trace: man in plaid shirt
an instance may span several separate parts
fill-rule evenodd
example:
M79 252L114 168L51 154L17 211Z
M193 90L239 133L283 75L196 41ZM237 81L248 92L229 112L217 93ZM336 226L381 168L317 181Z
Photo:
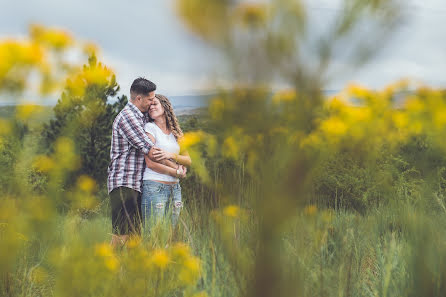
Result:
M111 160L108 170L108 189L111 201L113 234L112 241L113 246L124 243L128 238L129 234L137 234L140 232L141 220L141 182L145 166L144 155L147 155L153 146L152 142L146 134L144 130L144 125L148 120L147 112L155 95L156 85L152 82L143 78L137 78L133 83L130 90L130 100L128 103L115 118L112 128L112 135L110 156Z

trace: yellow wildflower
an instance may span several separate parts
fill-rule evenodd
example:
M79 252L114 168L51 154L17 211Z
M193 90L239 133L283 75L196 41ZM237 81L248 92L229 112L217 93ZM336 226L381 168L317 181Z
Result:
M183 243L177 243L172 249L172 255L177 257L181 259L186 259L190 254L190 250L189 246Z
M198 143L202 140L203 136L203 133L200 131L196 132L189 132L184 134L180 141L180 145L185 148L185 149Z
M211 117L215 120L220 120L222 119L222 115L225 109L225 104L223 100L219 98L216 98L212 100L210 106L209 105L209 110Z
M229 158L236 159L238 158L239 150L239 148L234 138L235 137L229 136L231 137L226 138L224 142L222 147L223 153L224 156Z
M443 108L438 108L434 111L433 116L433 122L436 128L444 128L444 127L446 124L446 116L445 109Z
M115 258L117 257L111 256L113 257L108 257L105 261L105 266L111 271L117 271L117 270L119 267L119 261Z
M97 244L95 247L95 254L100 256L103 257L110 257L114 255L113 253L112 246L111 248L110 244L104 243L100 243L102 244Z
M61 138L57 139L56 146L56 152L63 156L68 154L72 154L74 150L74 144L72 140L66 137L59 137Z
M332 117L322 122L321 127L322 130L328 134L339 136L345 134L348 128L346 124L338 117Z
M346 104L344 98L338 95L333 97L329 100L328 105L331 110L334 110L339 111L345 108L346 106Z
M408 98L406 102L406 107L408 111L415 112L419 112L424 110L425 106L425 105L419 98L415 96L412 96Z
M190 257L184 262L184 266L182 270L181 270L179 274L179 278L183 283L190 284L194 283L198 279L200 272L200 261L198 258L194 257Z
M141 238L137 236L133 236L126 242L126 246L129 248L133 248L138 247L141 243Z
M350 84L347 89L349 94L355 97L360 98L364 98L369 96L370 95L370 91L364 87L356 84Z
M223 211L223 213L225 216L232 217L238 217L240 213L240 208L238 206L232 205L228 205L230 206L225 207Z
M166 251L164 250L158 249L160 250L155 250L151 258L152 263L153 263L161 269L163 269L169 264L170 260L170 258Z
M89 193L95 190L96 188L96 184L95 180L90 177L86 175L82 175L78 178L77 182L78 188L83 191L85 192L89 192Z
M392 115L392 119L396 127L400 128L404 128L407 127L409 120L407 114L402 112L396 112Z
M83 78L86 82L88 84L93 84L102 85L107 84L113 74L111 70L104 66L100 65L96 66L98 67L88 68L82 73Z
M67 80L65 84L67 89L71 92L73 96L81 97L85 94L85 90L86 86L84 81L82 80L80 76L74 76L76 77L71 77L68 79Z
M42 172L48 172L54 168L55 164L53 160L46 156L43 155L36 157L33 164L36 169Z
M55 29L51 29L38 25L34 24L30 26L30 34L33 40L41 43L51 47L57 50L61 50L66 48L72 44L73 44L73 40L71 36L66 32L61 30Z

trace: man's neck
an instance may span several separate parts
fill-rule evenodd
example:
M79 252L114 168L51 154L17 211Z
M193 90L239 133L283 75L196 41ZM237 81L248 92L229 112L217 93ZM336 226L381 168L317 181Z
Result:
M138 105L131 101L128 102L130 103L137 108L140 112L144 114L144 111L140 109L140 107Z

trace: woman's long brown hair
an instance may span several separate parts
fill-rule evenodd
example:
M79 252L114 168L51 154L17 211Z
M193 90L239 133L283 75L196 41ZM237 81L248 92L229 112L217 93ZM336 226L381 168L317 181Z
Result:
M182 136L183 138L183 133L181 129L178 121L177 118L174 113L172 106L170 102L166 96L160 94L156 94L155 97L159 100L161 105L163 106L165 118L166 118L166 123L167 127L172 133L178 141Z

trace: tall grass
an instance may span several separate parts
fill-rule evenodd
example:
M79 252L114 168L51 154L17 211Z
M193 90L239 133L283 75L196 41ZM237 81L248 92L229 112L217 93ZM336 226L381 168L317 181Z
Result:
M0 118L0 204L0 294L6 296L385 296L444 296L446 291L445 198L445 174L446 92L402 81L377 91L352 84L334 98L326 98L322 92L331 56L357 33L356 29L366 20L380 28L366 41L352 44L352 59L359 64L372 54L370 40L380 45L399 16L398 1L347 1L325 36L309 36L304 2L277 0L266 3L211 0L207 1L178 0L178 13L189 29L222 51L237 84L220 92L211 102L205 122L200 125L195 121L180 142L194 160L189 176L182 184L185 205L178 226L173 229L167 221L153 227L150 236L133 237L121 248L113 250L109 244L111 227L107 192L102 182L79 172L81 158L78 143L67 134L55 139L54 148L46 154L37 141L42 134L40 126L30 127L30 122L38 113L34 105L20 105L11 118ZM10 58L0 73L0 90L16 98L26 89L30 80L40 82L43 95L63 84L71 96L62 104L79 103L90 95L89 91L115 81L114 74L101 64L84 67L82 71L65 61L63 53L78 45L67 32L32 26L28 40L0 41L0 54ZM279 78L289 89L273 92L271 86ZM88 122L77 125L95 125L94 112ZM94 56L94 48L83 46L89 56ZM398 106L394 100L398 94L404 95Z

